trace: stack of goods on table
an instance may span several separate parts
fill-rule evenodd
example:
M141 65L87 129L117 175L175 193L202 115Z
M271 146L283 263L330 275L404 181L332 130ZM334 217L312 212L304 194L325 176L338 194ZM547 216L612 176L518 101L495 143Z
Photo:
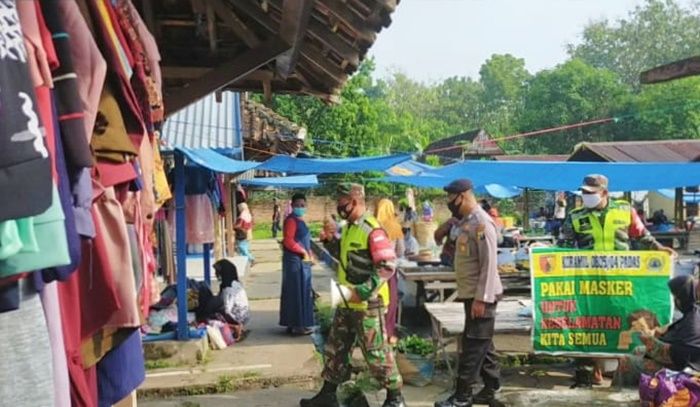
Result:
M130 0L0 0L0 197L0 345L0 399L5 406L109 406L132 397L145 376L140 328L151 303L157 301L158 292L154 278L156 266L152 234L154 213L171 196L158 152L158 133L163 117L159 55L155 42Z

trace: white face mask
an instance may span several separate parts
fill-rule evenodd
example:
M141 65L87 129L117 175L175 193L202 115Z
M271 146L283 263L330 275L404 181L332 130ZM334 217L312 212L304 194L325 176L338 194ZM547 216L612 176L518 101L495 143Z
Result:
M590 209L595 208L599 206L602 200L602 197L598 194L582 194L582 198L583 206Z

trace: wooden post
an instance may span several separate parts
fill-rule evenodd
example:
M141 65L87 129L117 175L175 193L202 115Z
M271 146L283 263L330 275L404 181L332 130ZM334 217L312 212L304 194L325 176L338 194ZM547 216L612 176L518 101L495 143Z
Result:
M684 203L684 188L676 188L675 191L674 219L675 225L681 228L685 228Z
M224 236L225 236L226 257L232 257L235 252L234 230L233 215L233 201L235 198L235 194L232 190L231 176L226 175L224 183L225 193L227 196L225 207L225 224L226 224Z
M523 228L525 229L529 229L529 206L530 208L529 189L525 187L524 191L524 195L523 208L524 212L523 221Z
M178 316L177 329L177 339L183 341L189 339L189 329L187 323L187 279L186 230L185 201L185 177L184 154L180 151L175 150L175 185L176 229L177 288L177 312Z

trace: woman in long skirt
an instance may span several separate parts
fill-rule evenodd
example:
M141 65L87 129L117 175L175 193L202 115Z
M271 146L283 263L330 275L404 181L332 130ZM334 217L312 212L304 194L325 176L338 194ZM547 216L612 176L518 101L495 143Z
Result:
M375 210L375 216L386 233L389 239L394 243L397 254L397 258L403 257L404 247L404 238L402 229L397 217L394 205L390 199L381 199L377 204ZM386 315L386 330L391 342L395 342L397 334L396 329L398 310L399 294L397 272L388 280L390 296L389 306Z
M292 199L292 212L285 220L283 228L283 266L282 287L280 311L280 325L287 327L287 333L301 335L307 335L313 332L314 320L314 302L311 277L311 238L309 230L303 219L306 212L306 197L302 194L295 194Z

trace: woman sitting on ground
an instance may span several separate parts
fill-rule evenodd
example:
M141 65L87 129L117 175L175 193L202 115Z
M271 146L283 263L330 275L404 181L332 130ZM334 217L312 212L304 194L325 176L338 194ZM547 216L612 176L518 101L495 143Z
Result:
M673 296L676 309L682 313L682 318L665 328L650 329L644 326L641 327L641 339L644 345L637 348L634 355L621 359L620 364L615 382L624 385L638 385L641 373L652 374L663 368L667 368L677 371L682 371L689 368L700 372L700 309L696 303L696 292L698 284L693 277L685 275L676 277L669 281L668 286Z
M218 261L213 265L217 277L220 281L220 290L218 296L223 304L221 312L226 322L230 324L235 338L239 341L245 329L245 325L250 321L250 311L248 298L246 292L239 280L236 266L228 260L223 259Z

